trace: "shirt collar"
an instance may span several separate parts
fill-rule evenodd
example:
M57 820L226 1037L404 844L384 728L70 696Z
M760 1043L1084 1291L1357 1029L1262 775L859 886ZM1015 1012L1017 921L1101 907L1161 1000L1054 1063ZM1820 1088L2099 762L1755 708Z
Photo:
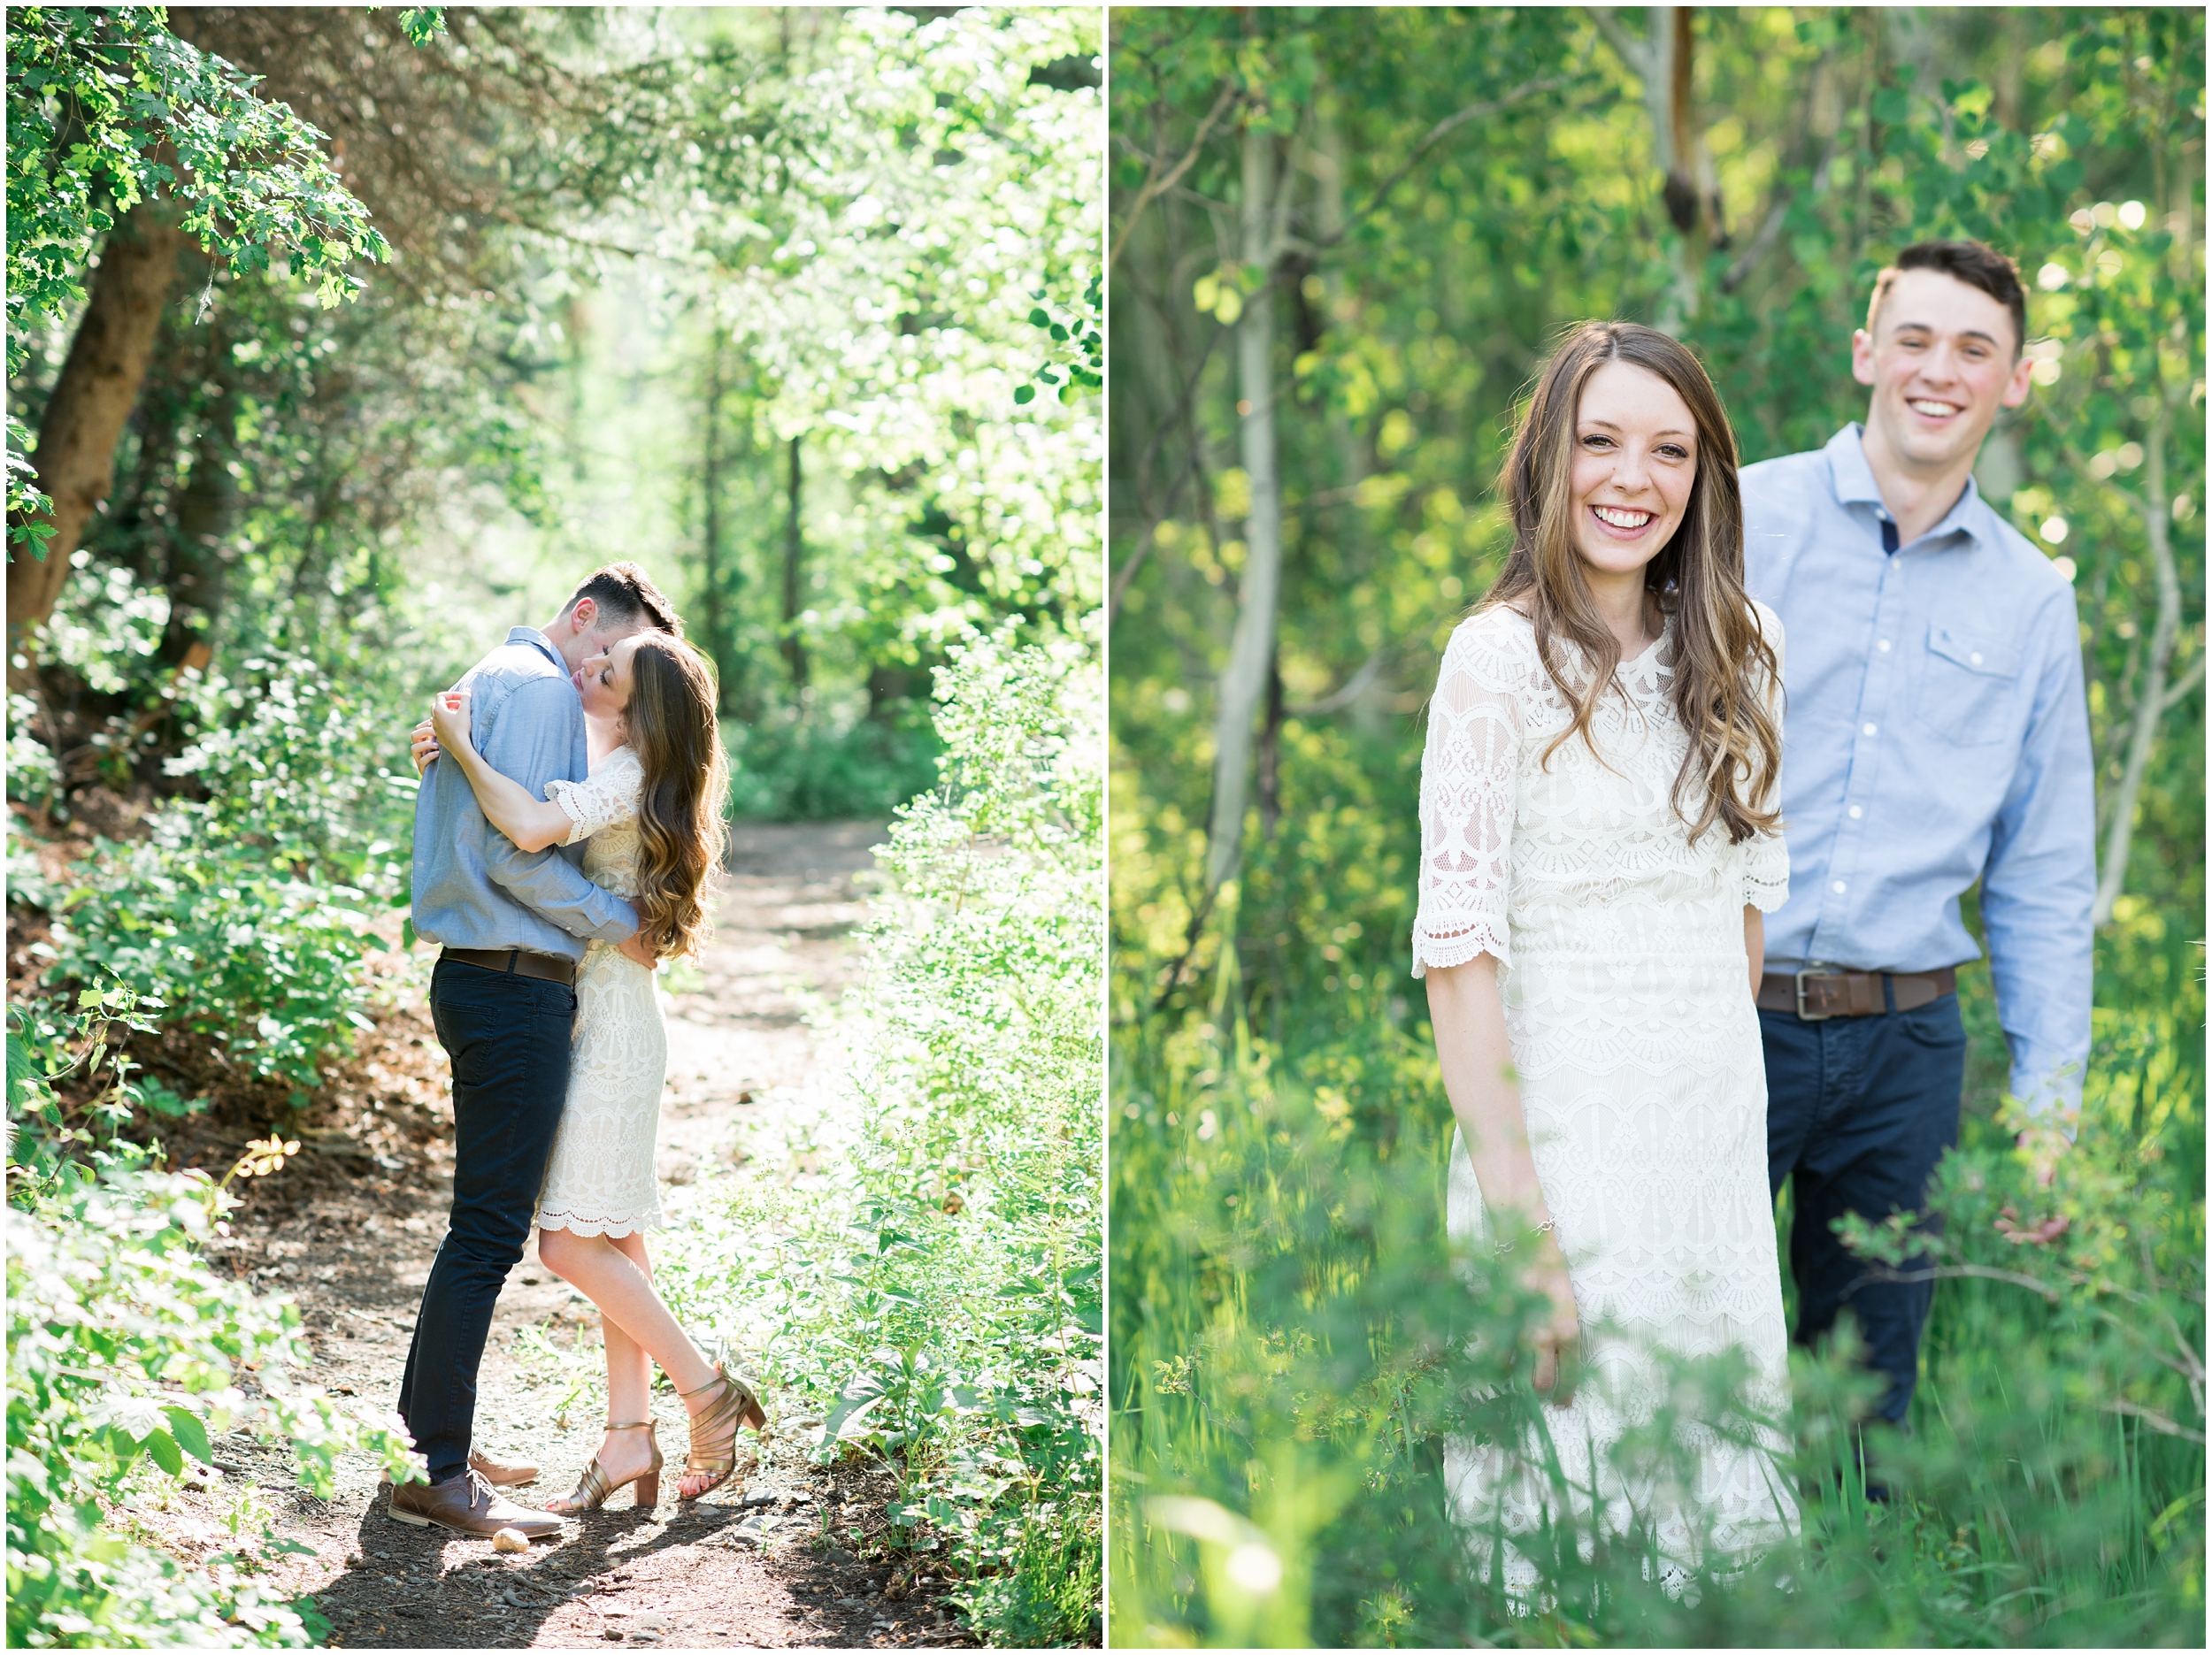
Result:
M1857 422L1850 422L1832 439L1825 448L1836 498L1840 504L1866 503L1880 512L1887 510L1863 451L1863 429ZM1925 542L1943 539L1962 533L1979 544L1986 538L1978 530L1981 506L1977 482L1971 475L1947 514L1920 539Z
M566 675L570 670L548 636L537 628L518 624L511 629L506 641L511 645L520 645L535 647Z

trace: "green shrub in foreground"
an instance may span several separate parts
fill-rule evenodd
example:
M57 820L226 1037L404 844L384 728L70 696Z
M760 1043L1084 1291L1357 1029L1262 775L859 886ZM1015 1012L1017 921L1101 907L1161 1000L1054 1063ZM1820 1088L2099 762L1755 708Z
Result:
M1094 651L1079 641L1018 647L1007 632L956 647L938 681L942 785L902 808L880 859L896 888L876 903L867 931L872 972L844 1010L856 1054L848 1080L861 1107L853 1139L820 1145L831 1188L766 1191L737 1181L704 1197L696 1225L672 1229L659 1245L659 1279L680 1315L715 1325L779 1382L811 1397L825 1413L819 1455L874 1458L896 1474L895 1552L949 1554L972 1624L994 1644L1050 1646L1100 1637L1102 1437L1099 1084L1102 910L1098 673Z
M339 1453L369 1452L396 1476L421 1471L396 1418L344 1405L289 1376L312 1360L290 1299L265 1297L212 1269L197 1249L238 1200L204 1174L148 1171L146 1152L127 1142L91 1152L92 1165L58 1156L41 1131L53 1102L47 1078L71 1036L94 1049L89 1026L113 1015L96 1007L71 1018L49 1017L50 1035L11 1028L9 1039L7 1540L8 1632L11 1647L305 1646L322 1628L309 1605L288 1602L252 1580L271 1552L284 1551L249 1498L233 1511L234 1530L259 1528L258 1541L191 1567L133 1537L116 1507L128 1488L177 1476L188 1458L211 1464L211 1438L241 1427L290 1444L304 1488L329 1498ZM260 1394L250 1397L240 1386L249 1374Z
M362 954L379 945L367 910L403 900L414 778L388 773L396 717L346 670L327 669L304 657L273 656L244 663L241 681L208 680L194 693L211 727L167 768L200 783L206 801L176 800L152 816L145 839L120 845L100 839L59 886L18 880L18 893L54 915L50 983L92 986L118 982L166 1007L165 1021L203 1036L242 1071L314 1087L321 1061L349 1048L356 1031L370 1027Z

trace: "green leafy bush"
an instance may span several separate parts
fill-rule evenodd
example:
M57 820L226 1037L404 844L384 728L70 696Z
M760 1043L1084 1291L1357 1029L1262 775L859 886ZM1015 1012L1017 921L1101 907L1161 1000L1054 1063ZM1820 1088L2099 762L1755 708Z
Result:
M703 1199L701 1222L664 1243L659 1274L680 1314L714 1324L782 1383L812 1397L824 1410L820 1454L879 1456L901 1481L891 1514L914 1551L949 1544L972 1622L995 1642L1039 1645L1093 1640L1098 1636L1102 1425L1098 1084L1102 885L1098 672L1091 649L1078 640L1017 647L1010 628L957 647L939 677L942 785L903 808L880 860L895 882L867 928L874 969L845 1009L857 1037L858 1132L834 1148L835 1189L796 1199L737 1183Z
M272 1549L265 1512L234 1506L233 1534L260 1540L190 1567L119 1529L119 1504L128 1489L183 1473L187 1459L212 1465L211 1438L242 1427L290 1444L303 1487L327 1499L340 1452L368 1452L397 1477L421 1473L397 1419L344 1405L290 1376L312 1360L291 1300L265 1297L211 1269L197 1248L239 1201L205 1174L149 1171L146 1151L127 1142L90 1151L90 1164L55 1153L54 1138L22 1129L61 1120L50 1078L65 1067L87 1063L121 1087L128 1077L108 1040L114 1024L139 1018L141 1008L125 990L77 1012L12 1017L9 1035L8 1413L8 1630L11 1647L306 1646L324 1629L309 1605L283 1601L250 1579ZM234 1171L273 1171L288 1146L270 1142Z
M891 716L860 719L839 729L817 719L772 717L752 725L730 724L733 813L739 819L772 821L814 820L879 816L930 786L935 778L938 740L928 719L895 703Z
M192 778L205 799L173 801L151 816L144 840L119 844L98 839L64 886L21 891L55 914L49 981L88 985L119 982L167 1008L166 1019L204 1036L246 1072L316 1084L319 1063L366 1027L367 984L359 960L376 943L367 910L403 899L413 778L389 770L397 739L376 677L345 661L326 666L303 656L273 655L244 662L237 678L211 677L192 686L193 713L206 733L166 765L172 775Z

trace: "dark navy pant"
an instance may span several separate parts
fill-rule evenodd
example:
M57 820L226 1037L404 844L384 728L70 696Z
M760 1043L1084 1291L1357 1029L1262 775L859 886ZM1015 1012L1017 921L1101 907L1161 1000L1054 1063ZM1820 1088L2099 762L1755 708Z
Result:
M1793 1216L1788 1257L1798 1295L1797 1343L1809 1345L1831 1330L1840 1311L1848 1307L1867 1345L1869 1364L1891 1381L1878 1414L1893 1423L1902 1421L1916 1381L1918 1346L1932 1293L1932 1283L1893 1283L1871 1279L1873 1267L1847 1252L1832 1228L1840 1215L1854 1212L1877 1222L1897 1211L1919 1212L1932 1170L1958 1137L1966 1042L1955 993L1911 1011L1807 1022L1790 1012L1760 1011L1768 1085L1770 1192L1778 1196L1786 1177L1793 1181ZM1907 1261L1906 1271L1927 1268L1925 1256Z
M576 1000L572 987L442 960L434 969L430 1000L435 1031L452 1064L457 1159L449 1230L437 1252L422 1297L397 1406L435 1483L463 1474L470 1450L477 1375L497 1299L511 1268L521 1259L565 1100Z

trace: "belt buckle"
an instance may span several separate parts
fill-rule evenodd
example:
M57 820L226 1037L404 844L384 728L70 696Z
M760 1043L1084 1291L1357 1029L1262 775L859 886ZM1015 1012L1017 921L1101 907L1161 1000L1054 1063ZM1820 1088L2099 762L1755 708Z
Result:
M1812 1022L1831 1020L1836 1014L1832 1012L1811 1013L1806 1008L1806 982L1809 977L1832 978L1842 974L1815 969L1800 969L1793 976L1796 1014L1801 1021Z

